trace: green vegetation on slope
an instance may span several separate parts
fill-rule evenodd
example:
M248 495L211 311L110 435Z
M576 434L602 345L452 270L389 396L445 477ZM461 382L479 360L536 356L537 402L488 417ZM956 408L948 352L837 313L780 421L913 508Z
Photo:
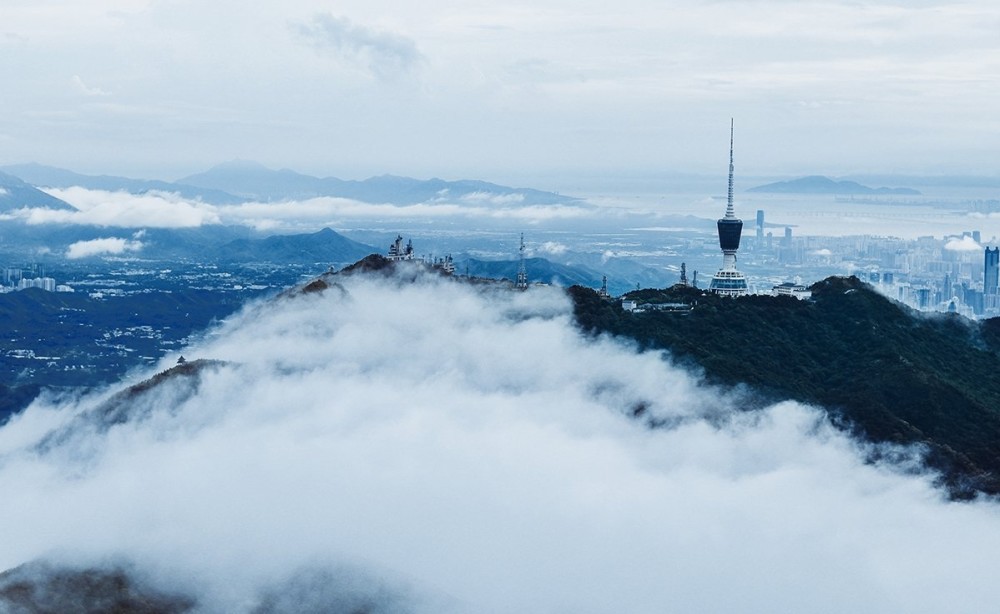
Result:
M988 321L981 326L955 315L922 316L880 295L855 278L829 278L813 286L813 299L805 302L789 297L751 296L729 300L688 288L641 291L628 295L642 302L686 302L696 306L689 312L650 311L632 314L585 288L570 288L578 324L590 333L609 333L634 339L643 347L669 350L677 360L702 367L709 381L729 385L746 383L773 399L790 398L827 408L834 421L873 441L926 445L928 464L940 471L953 497L969 497L978 492L1000 494L1000 342L1000 322Z

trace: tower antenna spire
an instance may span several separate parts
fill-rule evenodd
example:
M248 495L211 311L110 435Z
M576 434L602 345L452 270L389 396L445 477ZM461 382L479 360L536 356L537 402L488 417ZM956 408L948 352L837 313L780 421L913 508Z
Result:
M728 192L727 207L725 217L728 218L735 218L734 203L733 204L734 186L734 166L733 147L734 121L731 117L731 131L730 154L729 172L728 181Z

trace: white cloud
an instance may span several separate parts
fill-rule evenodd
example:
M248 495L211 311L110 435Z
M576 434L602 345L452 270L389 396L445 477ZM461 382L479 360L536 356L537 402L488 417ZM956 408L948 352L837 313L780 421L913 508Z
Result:
M538 251L544 253L554 255L561 255L566 253L568 249L566 245L558 242L548 241L543 243L538 247Z
M156 227L169 228L196 227L205 224L216 224L220 221L213 207L203 203L183 199L176 194L152 191L141 195L136 195L125 192L112 192L72 187L64 189L46 188L46 192L76 207L79 211L68 211L44 209L24 209L12 213L30 224L63 223L121 227Z
M533 224L554 220L599 219L602 210L568 205L517 205L514 198L503 208L493 207L488 203L476 204L441 201L405 205L367 203L344 198L328 197L273 203L248 202L234 205L215 205L183 198L174 193L152 191L140 195L72 187L64 189L46 188L46 192L76 207L78 211L67 211L42 208L24 208L3 213L0 218L21 220L29 224L74 224L134 228L180 228L216 224L246 225L262 231L303 231L365 220L385 220L402 221L447 219L495 222L510 221Z
M106 97L111 95L111 93L96 87L89 87L78 75L74 75L71 80L74 87L82 94L89 97Z
M713 390L655 354L605 339L586 340L571 327L568 300L556 289L496 293L435 279L400 285L356 278L344 280L346 291L279 300L249 309L184 356L230 360L233 364L206 373L196 395L185 396L182 381L143 402L147 417L98 433L70 420L92 409L99 397L58 405L42 401L0 429L0 523L11 528L0 551L0 569L55 552L80 564L123 554L168 581L212 597L201 604L217 611L247 611L256 585L318 560L359 566L428 595L445 595L449 607L415 601L411 611L526 612L889 612L991 611L995 604L993 565L1000 538L996 503L946 504L925 479L862 463L858 444L829 426L818 411L790 402L752 413L738 412L739 398ZM46 452L32 447L49 430L70 427L69 438ZM639 405L667 426L651 430L628 416Z
M501 208L444 202L432 202L409 205L375 204L334 197L321 197L300 201L290 201L278 203L249 203L216 207L221 222L252 226L260 230L302 227L337 226L347 222L359 220L437 220L441 219L490 221L513 220L534 224L551 220L595 219L601 214L598 210L564 205L537 205L505 207Z
M498 205L503 205L518 204L524 202L524 195L520 193L499 194L481 191L463 194L460 199L465 202L480 203L486 203Z
M89 240L75 242L68 247L66 257L70 259L77 259L107 254L112 255L117 255L129 252L135 252L141 250L143 246L142 242L136 240L132 241L121 238L101 238L97 239Z
M960 238L954 238L946 242L944 246L944 249L952 251L969 252L983 251L983 247L970 236L967 235Z
M321 49L332 49L347 59L364 64L373 75L381 77L389 77L408 72L423 59L414 40L393 32L378 30L355 24L346 17L327 14L316 14L309 23L296 25L295 29L304 40Z

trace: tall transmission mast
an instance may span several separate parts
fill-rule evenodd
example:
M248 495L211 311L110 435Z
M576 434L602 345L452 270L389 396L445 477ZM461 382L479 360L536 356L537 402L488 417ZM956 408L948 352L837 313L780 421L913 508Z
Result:
M731 118L731 131L730 154L730 158L728 182L728 190L727 207L725 217L729 219L735 218L734 203L734 164L733 149L734 141L733 137L734 133L734 118Z
M742 220L736 217L734 209L734 180L733 143L734 123L731 118L730 153L727 205L724 217L717 221L717 225L720 247L723 254L723 266L712 278L709 288L711 292L728 296L742 296L748 294L748 287L745 276L736 269L737 260L736 256L739 248L743 224Z
M520 260L515 287L521 290L527 289L528 285L525 260L525 247L523 233L521 233L520 238L519 256Z

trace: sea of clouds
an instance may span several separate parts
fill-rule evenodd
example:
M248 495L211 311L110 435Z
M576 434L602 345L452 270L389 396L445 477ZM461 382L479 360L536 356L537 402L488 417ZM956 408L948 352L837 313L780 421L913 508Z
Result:
M41 208L20 208L7 213L0 219L20 220L28 224L73 224L130 228L187 228L221 224L244 225L263 231L295 231L370 219L407 221L448 219L463 221L534 224L555 221L593 220L597 215L594 209L571 204L524 204L522 195L500 195L477 192L415 204L369 203L338 197L323 197L275 202L247 202L229 205L215 205L183 197L172 192L152 191L139 195L121 191L117 192L71 187L45 189L47 193L72 205L76 211Z
M522 293L470 286L431 276L409 282L352 277L330 290L252 305L182 353L228 362L204 372L196 394L183 394L190 381L179 377L144 400L132 420L106 428L87 427L89 413L117 389L81 398L42 399L0 429L0 570L40 558L82 568L126 560L156 585L196 596L202 612L251 612L266 599L287 604L270 611L341 611L321 604L365 596L375 612L994 612L996 556L1000 548L1000 508L993 502L951 503L923 476L892 466L865 464L863 446L829 426L821 411L792 402L742 412L740 394L714 389L658 352L639 352L626 342L582 336L572 325L570 302L559 288L538 288ZM39 446L53 430L66 435ZM150 375L137 372L123 386Z
M247 226L263 232L292 233L373 222L474 224L478 227L501 225L535 226L554 223L610 229L639 228L645 231L692 231L700 228L662 226L662 222L684 216L714 220L724 209L724 202L680 192L638 196L631 194L591 197L577 204L526 204L520 194L503 195L478 192L450 195L417 204L370 203L336 197L321 197L299 200L214 205L169 192L155 191L139 194L72 187L44 189L48 193L74 206L76 211L24 207L0 215L0 220L16 220L31 224L70 224L126 228L188 228L223 224ZM903 204L887 202L835 202L828 196L781 197L743 194L737 198L736 211L748 220L756 209L766 210L768 224L789 225L798 236L846 236L864 234L886 234L911 239L923 236L958 237L969 230L979 230L984 238L1000 238L1000 215L968 211L964 201ZM949 243L948 250L975 251L975 243L965 239Z

